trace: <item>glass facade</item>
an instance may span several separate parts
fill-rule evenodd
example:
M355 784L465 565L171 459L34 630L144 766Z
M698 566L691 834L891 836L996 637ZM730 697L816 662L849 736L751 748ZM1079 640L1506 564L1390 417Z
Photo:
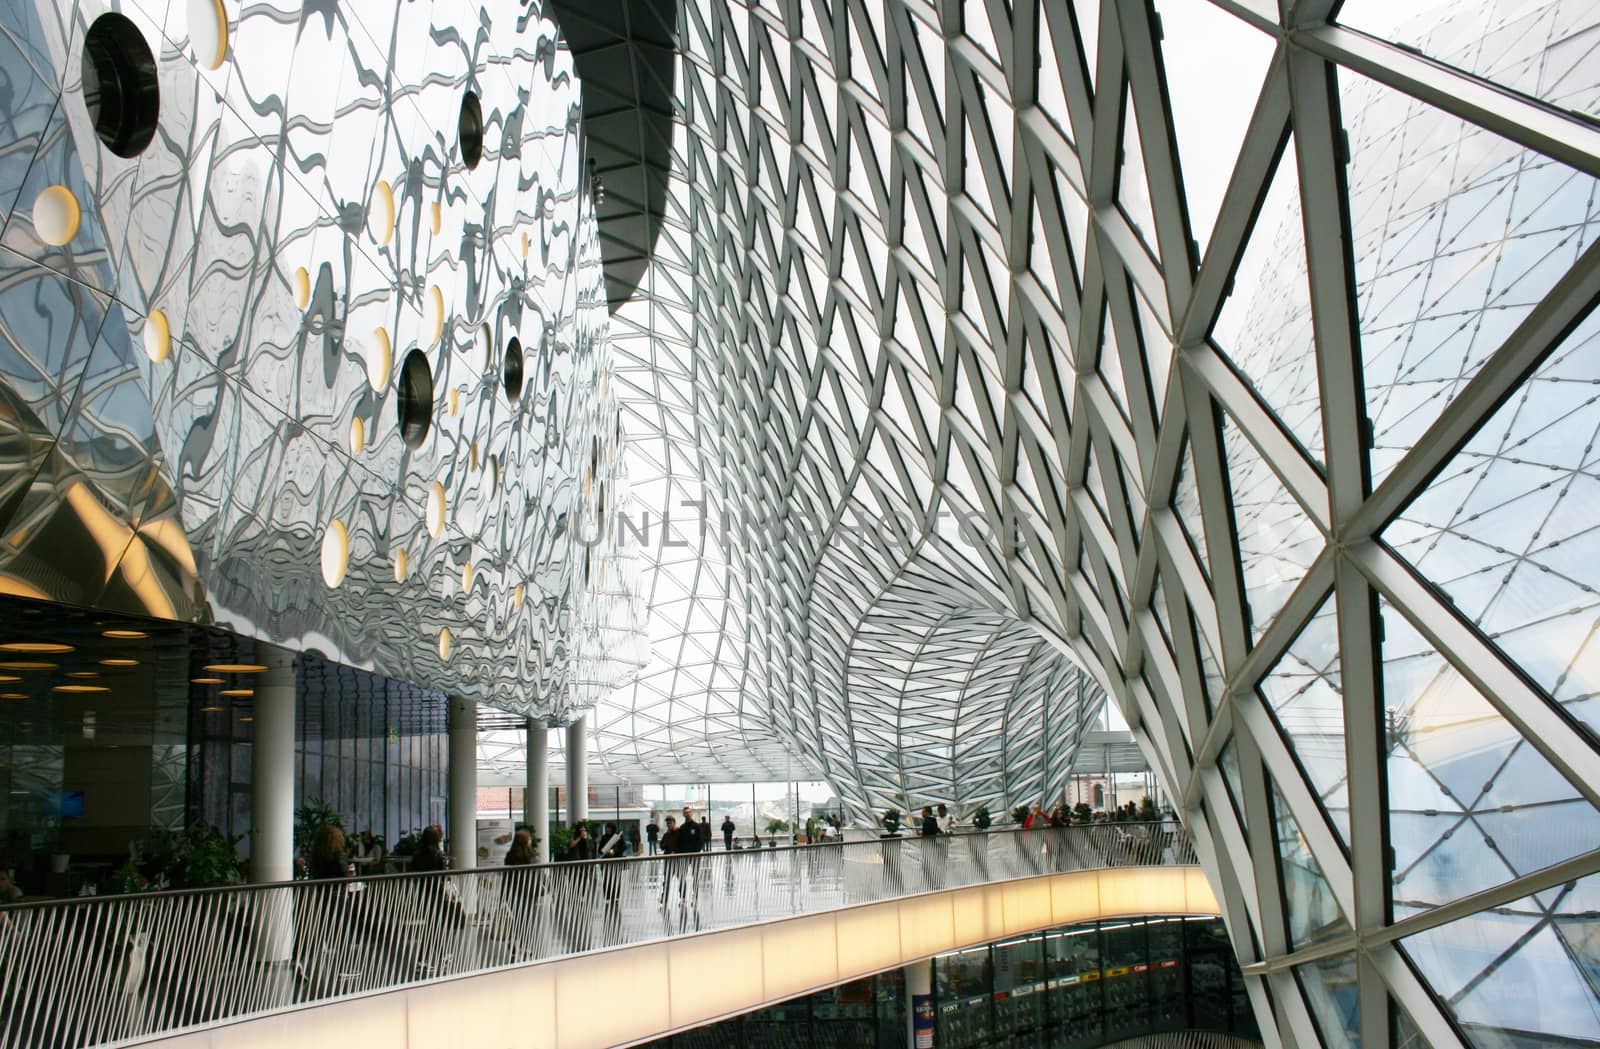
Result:
M1175 1031L1202 1031L1259 1040L1259 1033L1220 919L1150 918L1065 926L1036 935L938 957L933 962L934 1044L944 1049L1088 1049L1120 1040ZM899 1049L906 1044L904 977L896 970L647 1044L651 1049L783 1049L818 1046L840 1049Z

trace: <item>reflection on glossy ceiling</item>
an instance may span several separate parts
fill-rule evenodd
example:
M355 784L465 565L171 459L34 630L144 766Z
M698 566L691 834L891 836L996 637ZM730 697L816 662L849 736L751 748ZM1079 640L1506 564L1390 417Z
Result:
M1097 693L1074 684L1073 657L1112 695L1199 839L1260 1014L1286 1044L1521 1045L1600 1041L1595 914L1599 907L1600 526L1600 358L1599 135L1600 59L1592 5L1572 0L1479 0L1426 14L1392 3L1016 0L746 4L707 0L680 5L670 189L652 264L612 325L634 490L672 540L645 542L654 662L597 711L601 754L617 768L677 775L783 771L786 746L829 777L857 810L945 800L1026 802L1053 788L1049 746L1068 755Z
M630 566L606 514L626 501L602 269L579 131L579 91L553 21L514 1L386 4L184 2L24 0L0 8L0 65L5 71L0 192L0 591L227 628L503 707L562 719L627 678L639 662Z

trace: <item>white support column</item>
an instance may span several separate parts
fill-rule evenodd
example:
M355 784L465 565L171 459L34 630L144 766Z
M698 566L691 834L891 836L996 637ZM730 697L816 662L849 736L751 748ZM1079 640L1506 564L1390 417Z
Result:
M586 717L579 717L566 728L566 758L569 822L573 826L588 817L587 795L588 791Z
M903 969L905 984L907 1027L907 1046L911 1049L931 1049L934 1043L933 1024L932 967L930 958L905 965ZM919 1024L919 1010L922 1014Z
M549 838L550 834L548 755L548 727L542 719L527 718L526 779L524 802L524 819L535 838L536 862L546 863L550 861Z
M253 883L290 881L293 876L294 844L296 677L292 653L257 643L257 658L269 668L252 683L254 690L251 759L251 810L252 828L250 872Z
M451 868L458 870L473 869L476 865L477 718L475 702L453 695L449 700L449 758L447 792L447 831Z

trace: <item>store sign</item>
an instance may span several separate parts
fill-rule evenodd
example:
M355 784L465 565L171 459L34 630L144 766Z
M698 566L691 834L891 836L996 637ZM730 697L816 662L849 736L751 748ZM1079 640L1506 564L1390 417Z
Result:
M932 1049L934 1042L934 1009L932 994L914 994L912 998L913 1032L915 1049Z

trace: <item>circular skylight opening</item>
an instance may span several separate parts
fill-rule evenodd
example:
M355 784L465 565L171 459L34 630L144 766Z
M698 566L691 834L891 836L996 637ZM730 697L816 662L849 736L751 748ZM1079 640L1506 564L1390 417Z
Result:
M467 91L462 100L458 122L458 135L463 162L468 169L475 169L482 159L484 134L483 115L480 101L475 92Z
M83 98L98 138L112 153L125 158L137 157L152 142L159 112L159 93L155 59L147 42L135 24L125 16L113 12L100 15L87 30L82 46L81 69Z
M519 340L514 336L507 342L502 370L503 386L509 401L516 403L520 398L523 385L523 353Z
M414 349L407 354L399 377L398 396L398 417L402 438L407 446L413 449L420 447L426 438L430 428L433 403L433 378L425 356L420 350Z

